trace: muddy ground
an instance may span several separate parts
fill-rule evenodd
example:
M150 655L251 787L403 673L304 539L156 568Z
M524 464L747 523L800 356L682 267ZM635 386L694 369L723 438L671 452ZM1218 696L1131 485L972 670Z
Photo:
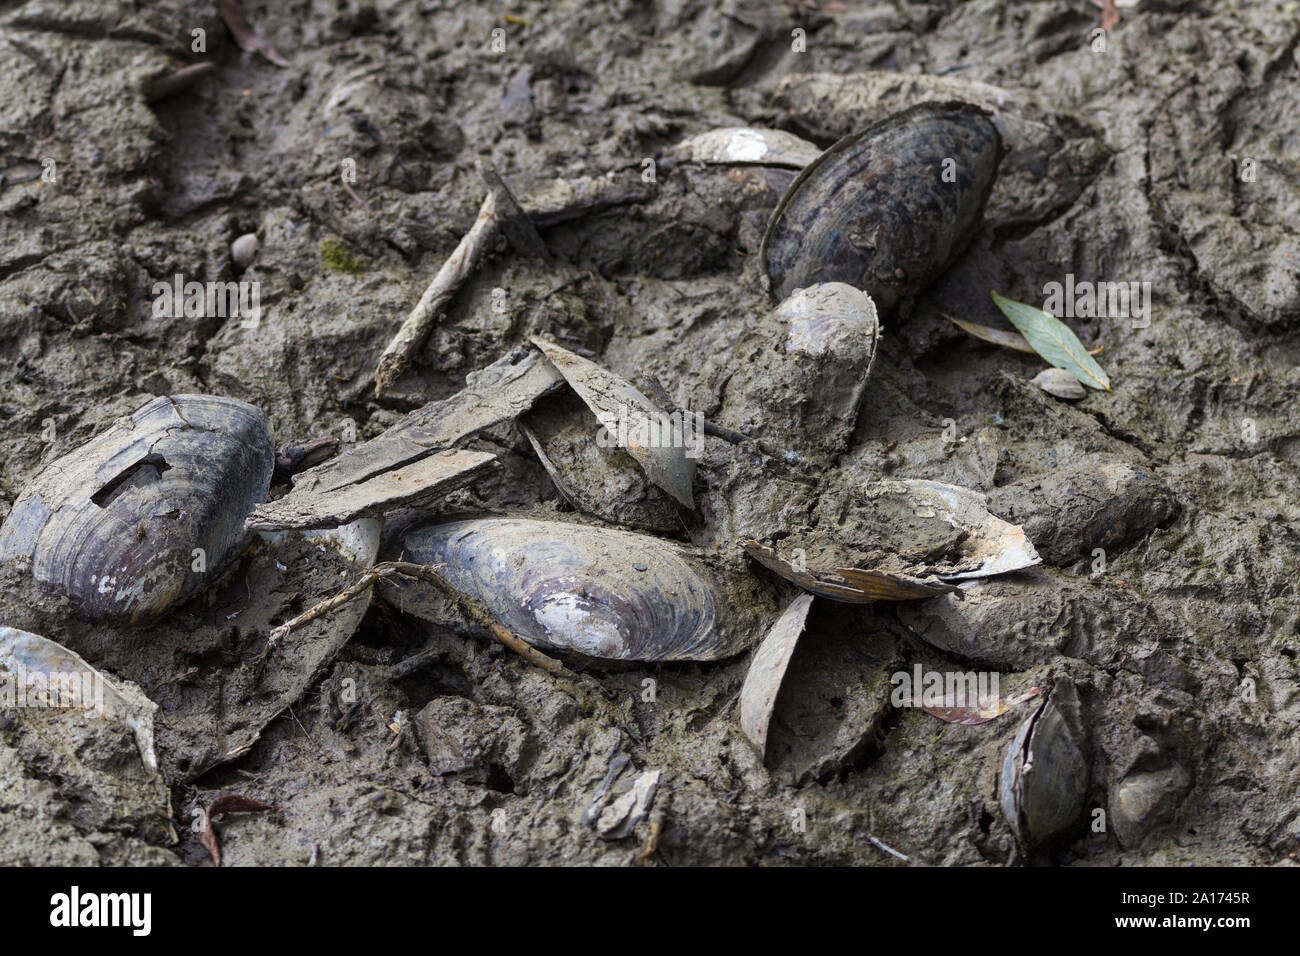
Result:
M675 402L735 430L766 429L761 409L729 382L753 365L754 330L770 307L756 265L758 240L780 187L749 170L710 170L671 159L682 137L718 126L773 125L825 145L911 103L908 93L869 94L805 75L887 70L996 84L1040 137L1007 158L978 236L945 275L889 315L854 430L839 446L783 420L759 437L806 445L814 473L791 476L756 450L710 439L696 480L697 513L611 480L605 518L710 549L750 573L753 613L773 617L797 592L742 556L739 537L837 533L835 496L881 477L938 479L986 492L994 514L1023 525L1045 561L1036 568L925 601L855 608L818 601L792 671L767 769L738 731L735 706L749 658L552 677L455 621L431 625L375 600L347 646L322 630L276 680L246 670L272 626L328 591L337 568L248 591L247 618L222 625L238 577L163 625L116 634L32 611L19 572L5 570L4 624L41 630L159 701L161 779L146 773L127 730L74 713L22 711L0 715L0 861L210 865L193 820L220 793L238 793L281 809L218 820L225 864L903 864L880 843L921 864L1280 864L1300 854L1300 602L1300 427L1293 412L1300 378L1300 18L1296 3L1142 1L1098 42L1099 9L1084 0L790 4L353 2L245 3L250 21L290 63L282 68L236 47L212 4L94 0L0 0L0 505L5 512L38 468L157 395L211 391L266 408L278 442L324 435L364 441L540 332L630 378L652 376ZM1077 689L1088 772L1084 812L1055 846L1019 850L998 803L998 773L1025 709L970 727L887 705L888 675L917 666L940 671L997 670L1005 691L1062 680ZM475 216L485 190L474 166L485 159L524 197L556 178L604 177L647 200L545 227L546 259L498 254L457 298L393 397L377 401L372 377L379 354ZM1079 280L1151 283L1150 322L1110 316L1066 319L1110 374L1114 388L1071 405L1028 384L1044 363L964 336L941 313L1005 328L988 291L1042 305L1044 284ZM502 457L499 472L440 507L576 519L524 436L507 425L474 442ZM230 242L254 231L262 246L244 278L260 282L263 320L154 317L154 282L237 278ZM664 773L650 815L626 833L592 824L602 796L647 769ZM584 411L563 396L536 413L553 458L591 453L563 429ZM157 78L201 60L217 70L192 88L150 103ZM231 574L275 565L260 544Z

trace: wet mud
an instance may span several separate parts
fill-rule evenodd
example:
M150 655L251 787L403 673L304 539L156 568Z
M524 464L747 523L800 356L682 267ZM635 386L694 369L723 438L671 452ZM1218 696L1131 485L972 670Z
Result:
M1144 1L1097 42L1100 9L1084 0L771 4L573 2L497 7L387 0L243 4L251 23L291 64L283 68L237 47L211 4L190 0L14 0L0 9L0 516L39 470L160 394L219 393L265 409L276 445L329 436L352 448L539 335L728 430L705 438L689 510L649 482L627 453L594 445L591 410L566 391L466 442L498 466L439 503L385 516L383 557L400 558L406 528L485 512L624 527L692 547L748 583L732 595L748 620L771 623L800 590L746 557L741 542L938 562L960 541L909 539L909 516L859 495L880 479L944 481L984 493L990 513L1024 527L1043 563L922 600L855 606L816 601L775 707L765 761L738 728L737 709L750 651L716 662L540 670L441 602L424 617L405 612L400 589L385 589L292 633L264 660L268 633L356 576L350 564L302 536L257 541L203 594L147 627L92 626L32 584L23 566L0 567L0 623L55 639L157 702L158 770L146 768L129 729L74 710L0 709L0 863L211 865L195 820L219 794L238 793L280 809L219 819L223 865L614 864L1102 865L1292 863L1300 853L1300 600L1300 231L1300 23L1291 3ZM818 390L763 389L773 304L758 259L766 224L794 171L688 160L674 144L718 126L774 126L825 146L932 96L914 75L940 76L992 116L1007 149L980 226L944 274L884 312L856 416L829 412ZM1000 803L1005 757L1039 698L978 724L951 723L891 699L892 674L995 672L1005 693L1042 685L1075 723L1086 788L1078 815L1041 847L1019 840ZM375 396L378 356L479 212L484 160L535 210L557 180L611 183L602 203L538 223L548 254L527 258L502 247L468 280L390 395ZM1149 283L1149 316L1076 315L1064 318L1110 374L1112 389L1065 402L1031 384L1043 361L972 339L945 316L1004 327L989 290L1035 305L1068 281ZM178 275L194 281L257 281L261 318L157 315L155 286ZM160 79L198 61L215 64L191 86L154 100ZM230 244L252 232L260 247L237 266Z

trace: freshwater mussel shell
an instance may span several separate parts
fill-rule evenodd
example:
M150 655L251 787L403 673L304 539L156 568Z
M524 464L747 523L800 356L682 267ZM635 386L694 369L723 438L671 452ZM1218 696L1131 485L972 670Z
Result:
M1003 813L1020 843L1030 850L1045 846L1069 832L1083 811L1089 778L1087 761L1078 741L1079 729L1072 727L1062 707L1077 702L1072 688L1058 682L1048 699L1023 721L1004 759L1000 780L999 800Z
M80 447L48 464L20 494L0 533L0 561L29 558L34 579L67 596L79 614L90 620L138 624L148 622L207 587L244 541L243 522L254 505L266 499L275 459L266 415L253 406L228 398L204 395L159 397Z
M744 433L763 436L768 441L812 457L833 457L845 451L855 425L881 333L876 307L867 293L844 283L822 283L797 290L752 326L738 347L729 373L723 418Z
M516 518L481 518L424 527L405 536L406 559L435 567L453 587L482 601L503 625L536 647L597 661L714 660L741 649L727 620L726 601L713 572L686 549L667 541L636 533L561 522ZM417 594L403 597L404 609L423 614Z
M968 104L926 102L896 114L861 133L841 139L798 175L772 216L759 253L776 301L784 300L796 289L820 282L841 281L868 292L882 313L935 279L974 237L1003 152L999 133L984 111ZM951 168L953 182L944 182L945 169Z

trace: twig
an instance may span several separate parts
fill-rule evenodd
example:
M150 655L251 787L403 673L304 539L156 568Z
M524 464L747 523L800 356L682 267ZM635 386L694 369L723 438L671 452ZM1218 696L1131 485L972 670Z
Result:
M215 65L211 62L202 62L182 68L153 80L146 88L146 100L150 103L155 103L189 88L215 72Z
M420 580L432 585L498 641L531 663L554 675L577 679L563 664L537 650L497 622L485 604L476 598L458 591L433 568L407 562L394 561L378 564L361 575L355 582L333 597L326 599L272 631L259 660L268 656L289 633L354 599L381 579L395 574Z
M390 388L407 369L413 356L425 343L434 324L455 294L495 245L498 238L504 236L516 247L535 254L544 251L545 247L535 228L498 175L487 166L479 170L490 188L474 224L442 266L394 337L381 355L375 377L377 394L381 394Z
M909 864L912 862L911 858L904 854L890 847L872 835L868 834L867 837L870 842L879 849Z

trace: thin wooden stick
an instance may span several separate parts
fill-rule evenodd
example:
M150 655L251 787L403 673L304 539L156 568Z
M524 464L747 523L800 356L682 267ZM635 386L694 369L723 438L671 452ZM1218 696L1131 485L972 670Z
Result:
M534 226L496 172L485 166L479 172L490 188L474 224L442 266L381 356L376 371L376 392L381 394L390 389L407 369L413 356L425 343L435 323L460 288L493 248L500 237L504 236L515 247L534 255L544 252L545 246Z
M424 581L432 585L455 604L469 617L489 632L493 638L531 663L554 675L576 678L563 664L539 651L498 623L486 605L481 601L456 589L432 567L406 562L379 563L364 573L352 584L336 595L320 602L272 631L260 658L268 656L285 636L305 624L328 613L357 597L381 579L395 574Z
M145 93L147 102L154 103L188 89L215 72L215 65L211 62L202 62L182 68L153 80L147 87Z

